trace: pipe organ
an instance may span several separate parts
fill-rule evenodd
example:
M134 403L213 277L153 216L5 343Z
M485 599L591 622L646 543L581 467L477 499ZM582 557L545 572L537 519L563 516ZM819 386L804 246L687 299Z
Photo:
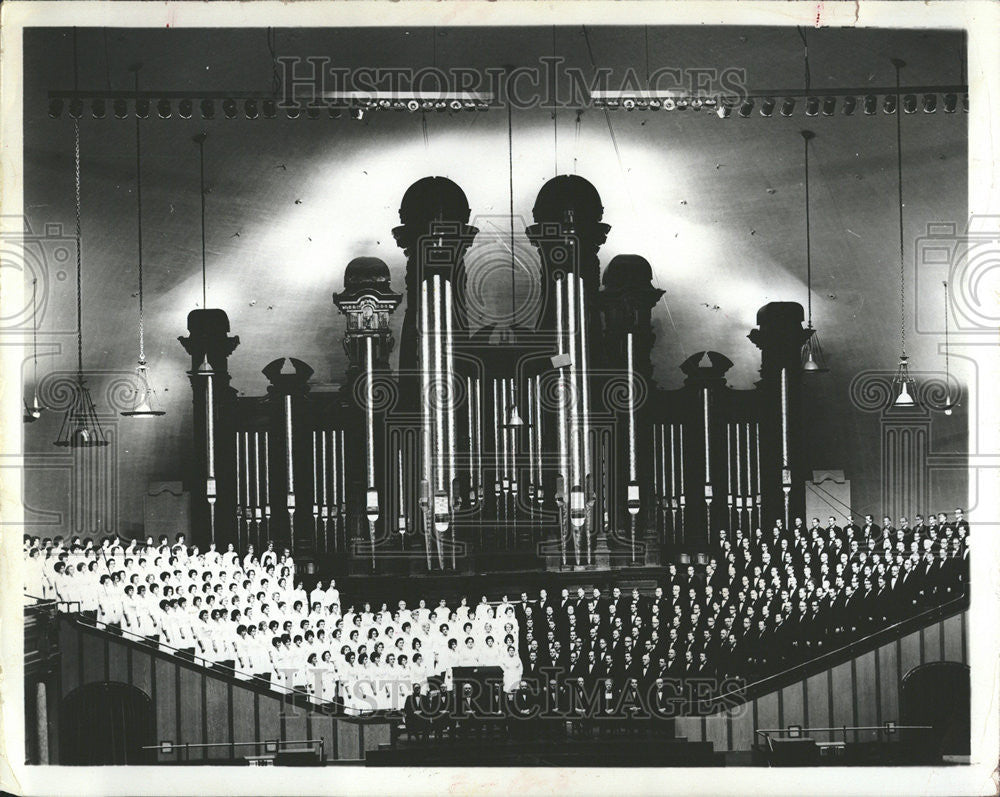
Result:
M550 568L606 568L660 564L662 552L699 552L722 532L786 523L804 508L799 349L807 334L800 305L776 302L761 308L749 338L761 351L761 380L749 389L734 389L725 381L732 362L719 352L697 352L682 362L683 385L664 389L653 382L653 310L665 291L654 286L651 266L638 255L618 255L601 273L598 252L609 230L597 190L580 176L560 176L542 186L526 236L538 252L541 304L532 322L472 325L467 295L477 289L476 272L466 270L465 257L477 234L464 192L445 177L425 178L408 188L393 236L406 256L406 293L393 293L386 264L364 256L350 262L333 302L344 318L348 369L340 385L316 384L311 366L294 358L274 360L262 369L269 385L265 396L238 396L229 384L228 358L239 345L222 310L196 310L188 316L189 336L179 338L192 358L195 448L190 483L196 506L194 535L245 550L271 544L330 572L405 572ZM397 369L389 363L395 344L389 318L405 300Z

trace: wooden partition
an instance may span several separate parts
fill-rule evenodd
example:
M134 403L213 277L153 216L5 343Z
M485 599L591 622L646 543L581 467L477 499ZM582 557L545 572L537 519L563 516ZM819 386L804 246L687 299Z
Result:
M265 753L266 742L322 739L324 761L363 761L366 752L390 741L390 722L383 717L369 718L334 716L319 708L308 709L263 687L258 687L149 647L79 623L71 616L63 616L58 624L61 659L59 701L78 687L93 682L120 682L135 686L151 698L155 714L156 742L171 741L176 750L168 754L155 753L151 763L226 763ZM182 749L184 744L224 743L224 746ZM255 742L253 746L236 743Z
M889 721L898 721L900 684L903 677L912 668L929 662L944 661L967 663L967 610L934 623L835 666L741 705L707 717L684 717L676 719L676 734L689 740L713 742L716 752L750 751L755 729L785 729L792 724L804 727L880 726ZM847 732L847 742L872 741L874 734L862 732ZM819 741L843 741L843 733L811 734Z

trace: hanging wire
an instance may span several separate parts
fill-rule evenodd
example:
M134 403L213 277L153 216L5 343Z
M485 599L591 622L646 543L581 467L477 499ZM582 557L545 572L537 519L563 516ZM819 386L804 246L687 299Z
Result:
M553 125L553 144L554 174L559 175L558 164L558 110L557 87L556 64L556 26L552 25L552 74L551 97L553 109L552 115Z
M944 313L945 347L944 347L946 371L946 385L950 385L950 357L949 334L949 301L948 282L943 280L944 296Z
M37 276L32 279L32 306L33 332L32 336L33 348L33 361L34 381L36 392L38 383L37 370L37 349L38 351L37 342Z
M903 204L901 124L902 112L900 102L900 69L905 63L897 59L893 59L893 64L895 68L896 88L896 115L897 161L898 187L899 237L900 308L900 328L901 356L906 357L905 338L905 272L904 249L904 227Z
M192 139L199 145L200 177L201 217L201 261L202 269L203 309L207 309L207 283L206 260L206 224L204 154L204 142L208 135L202 132Z
M629 188L627 174L623 162L620 150L614 130L609 110L605 107L603 111L609 135L616 157L622 179L633 215L637 213L633 196ZM583 25L582 31L591 65L596 74L597 67L587 26ZM582 111L578 109L576 121L576 144L577 150L579 145L580 127ZM664 299L665 305L671 325L676 330L668 305ZM654 269L654 281L659 285L658 277ZM576 173L576 153L574 153L574 173Z
M81 388L83 384L83 361L82 322L82 243L81 200L81 152L79 118L74 117L74 176L76 267L76 290L77 334L77 372L78 382ZM79 81L77 27L73 28L73 69L74 91L78 91Z
M607 108L603 109L609 134L616 157L620 171L624 180L625 172L620 150L613 127L610 114ZM596 71L596 63L593 52L587 27L583 25L583 33L588 53L592 65ZM629 192L629 198L631 203L631 195Z
M105 27L103 31L104 59L105 63L105 71L106 87L109 92L112 90L111 83L111 77L109 49L107 28Z
M581 128L581 122L583 113L583 109L578 109L576 113L574 137L573 173L576 174L577 170L579 147Z
M423 139L425 160L429 161L430 157L429 150L429 133L426 110L421 110L421 130ZM436 70L436 27L432 29L432 68Z
M807 288L808 328L812 329L812 299L811 276L811 239L810 206L809 161L809 142L813 135L810 131L802 131L804 142L805 186L805 212L806 230Z
M143 259L142 216L141 146L140 123L139 115L135 114L136 159L136 181L137 215L138 269L138 328L139 350L139 364L144 366L146 362L144 346ZM135 91L137 97L139 90L139 67L135 67L134 80Z
M805 28L799 26L797 29L803 45L804 79L804 89L809 92L811 85L811 74L809 58L808 46Z
M281 77L279 71L276 50L276 35L273 27L268 27L267 32L267 45L271 59L272 67L272 92L277 97L280 92L282 84Z
M76 254L76 294L77 328L78 380L82 382L83 374L82 339L82 236L81 213L81 179L80 156L80 139L79 120L74 118L74 168L75 190L75 232Z
M644 25L644 38L645 60L645 71L646 89L649 90L650 69L649 66L649 46L648 25Z
M509 226L511 261L511 302L512 312L511 327L515 327L516 317L516 291L515 278L516 262L514 246L514 214L513 169L512 130L512 111L513 103L508 95L507 102L508 155L509 199L510 227Z

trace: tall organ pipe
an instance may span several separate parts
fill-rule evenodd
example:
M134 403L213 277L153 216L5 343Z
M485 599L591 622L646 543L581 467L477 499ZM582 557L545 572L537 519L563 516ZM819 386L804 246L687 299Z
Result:
M475 448L474 401L473 382L472 377L466 376L466 385L467 420L468 428L468 449L469 461L468 465L469 485L468 499L470 505L474 504L476 500L475 465Z
M564 367L561 363L565 351L563 308L564 278L560 277L555 281L556 289L556 315L557 351L559 356L560 364L558 371L559 389L557 393L559 398L558 405L559 482L557 486L555 498L557 502L561 499L567 510L569 503L569 489L567 467L566 413L566 396ZM565 534L566 530L563 524L562 506L560 506L560 545L563 565L565 562Z
M431 567L430 540L432 532L432 494L434 482L433 463L434 428L431 415L432 407L431 394L431 364L429 319L429 285L426 280L421 283L420 308L421 385L421 403L423 443L422 448L423 470L421 482L421 502L424 513L424 525L425 547L428 569Z
M285 395L284 400L284 411L286 446L287 503L287 507L290 513L294 508L295 504L295 493L293 463L293 443L292 434L293 430L292 413L292 399L291 395Z
M457 483L457 474L455 465L456 431L454 379L453 332L453 315L451 285L450 280L444 280L442 300L444 304L445 334L445 372L447 427L447 462L446 485L449 497L449 511L453 515L458 494ZM451 521L452 557L452 567L455 567L456 550L454 543L455 534L454 523Z
M535 398L534 404L535 410L535 434L537 466L536 481L536 486L538 502L541 503L544 497L544 493L542 485L543 481L542 454L542 425L541 394L540 375L534 380Z
M498 504L502 488L501 484L502 474L500 461L502 445L500 435L499 416L498 416L500 404L499 387L499 383L497 379L492 379L493 395L492 411L493 421L495 482L494 489Z
M476 441L476 495L477 501L481 500L483 492L482 444L482 423L483 405L481 395L481 380L477 376L474 383L475 389L475 419Z
M517 445L517 430L513 425L509 425L508 432L509 437L510 477L511 492L514 498L515 504L518 490ZM510 380L510 395L508 425L511 421L516 407L516 392L515 381L512 377Z
M507 389L507 381L505 377L500 383L499 389L500 397L500 403L498 413L498 431L501 436L500 445L502 456L502 475L501 482L505 502L510 486L509 453L509 431L506 425L509 418L507 400L508 396Z
M587 330L584 286L582 278L578 277L578 324L579 332L581 405L582 471L581 485L585 491L583 497L585 507L589 502L592 507L595 503L593 496L594 486L589 425L590 403L590 394L587 347ZM590 525L585 528L585 551L588 565L590 562ZM585 521L590 519L589 509L585 516Z
M453 315L451 285L450 280L444 280L442 297L445 325L445 352L444 362L446 371L444 376L447 423L447 459L446 488L449 492L449 506L454 511L457 494L456 482L457 478L455 453L457 440L456 425L455 380L453 343Z

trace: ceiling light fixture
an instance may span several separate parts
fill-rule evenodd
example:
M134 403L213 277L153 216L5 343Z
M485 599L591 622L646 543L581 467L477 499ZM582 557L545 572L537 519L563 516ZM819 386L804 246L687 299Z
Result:
M31 423L38 419L46 408L40 403L38 395L37 350L37 277L32 279L32 338L33 360L33 381L34 385L32 402L30 406L25 400L25 414L23 418L25 423Z
M158 409L155 391L150 383L144 347L144 319L142 214L141 147L141 135L140 120L137 115L135 122L136 154L137 241L138 249L137 265L138 277L138 334L139 352L133 388L131 408L121 413L125 417L148 418L163 416L165 412ZM142 65L138 63L129 69L134 73L135 90L138 94L139 71Z
M913 407L916 403L912 391L915 383L909 372L908 358L906 354L905 341L906 324L905 303L904 221L903 210L901 122L901 114L896 114L898 198L900 309L900 358L892 384L895 395L894 405L900 407ZM896 74L896 86L898 91L900 84L900 69L906 64L901 59L892 59ZM897 98L892 98L894 109ZM891 97L886 97L887 106Z
M76 388L70 405L66 412L54 446L75 448L108 446L109 442L100 424L92 398L83 376L82 263L80 140L79 121L74 119L75 236L76 250L77 327L77 369Z
M944 297L944 346L946 373L945 375L946 395L946 399L943 406L936 408L942 410L946 416L952 415L954 408L959 405L960 393L958 389L953 396L951 390L950 366L949 331L949 289L947 281L943 281Z
M811 250L811 232L809 174L809 141L816 136L811 130L802 130L801 135L804 141L805 208L807 285L807 329L808 337L802 348L801 355L803 371L807 373L819 373L828 371L818 336L812 324Z

